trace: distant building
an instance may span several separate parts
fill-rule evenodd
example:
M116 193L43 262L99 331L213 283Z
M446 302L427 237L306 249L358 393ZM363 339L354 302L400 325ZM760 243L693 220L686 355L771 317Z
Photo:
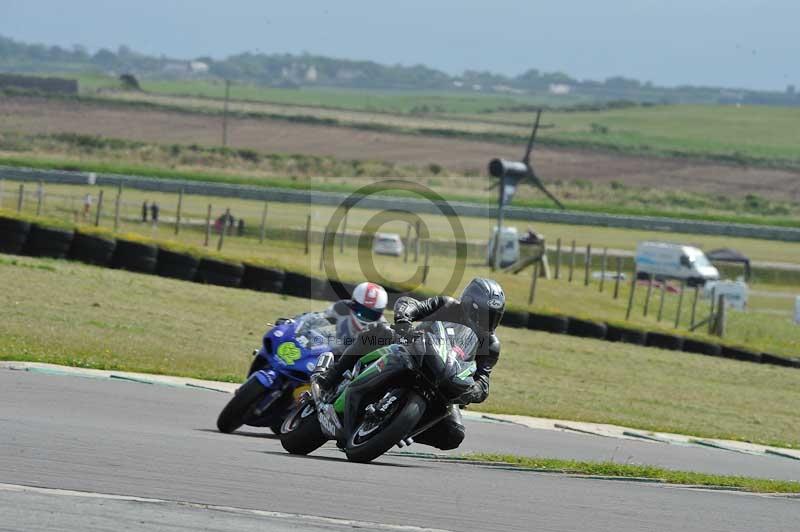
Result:
M566 95L571 93L572 87L567 84L557 83L559 84L549 84L549 93L556 95Z
M318 73L316 67L312 64L307 70L305 74L305 80L308 82L314 83L317 81L318 77Z
M189 69L192 73L197 74L204 74L209 72L209 65L204 62L200 61L191 61L189 64Z

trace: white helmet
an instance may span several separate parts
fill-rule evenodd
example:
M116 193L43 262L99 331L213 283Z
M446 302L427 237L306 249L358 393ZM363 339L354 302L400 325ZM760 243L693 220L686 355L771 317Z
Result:
M388 296L386 290L381 286L377 284L369 282L363 282L356 286L352 294L351 300L349 305L352 311L353 318L357 321L361 328L373 322L380 320L387 305L388 301Z

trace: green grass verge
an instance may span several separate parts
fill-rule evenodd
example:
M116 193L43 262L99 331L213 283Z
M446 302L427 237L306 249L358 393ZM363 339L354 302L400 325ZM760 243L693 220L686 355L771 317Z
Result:
M775 480L740 476L718 475L667 469L656 466L558 459L527 457L499 454L476 453L465 455L464 459L509 465L517 468L548 472L620 478L647 479L672 484L732 489L756 493L772 493L793 494L800 493L800 482Z

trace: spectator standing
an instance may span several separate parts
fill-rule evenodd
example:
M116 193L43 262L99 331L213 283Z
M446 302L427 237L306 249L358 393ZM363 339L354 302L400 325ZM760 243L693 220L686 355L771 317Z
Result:
M142 205L142 211L141 209L142 219L142 223L146 223L147 222L148 210L148 204L147 200L145 200Z
M155 201L151 204L150 208L151 214L151 219L154 226L158 224L159 214L160 208L156 202Z

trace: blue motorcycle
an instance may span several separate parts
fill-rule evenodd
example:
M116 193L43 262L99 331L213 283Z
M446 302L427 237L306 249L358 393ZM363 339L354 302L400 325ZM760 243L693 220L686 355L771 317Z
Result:
M222 410L217 421L217 428L224 433L231 433L243 425L269 427L277 434L286 415L303 392L309 389L309 379L321 354L331 352L329 345L335 340L335 326L328 321L322 313L315 312L301 315L293 319L281 319L263 337L262 347L258 350L248 373L248 380L236 391L235 395Z

